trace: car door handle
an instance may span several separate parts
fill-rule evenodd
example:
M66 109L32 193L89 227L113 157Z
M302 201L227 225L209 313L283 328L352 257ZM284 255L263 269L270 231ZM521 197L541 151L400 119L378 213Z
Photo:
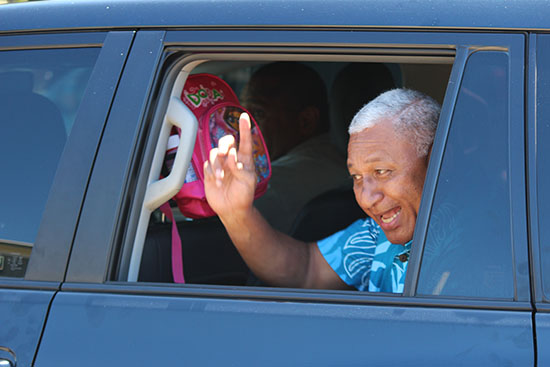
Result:
M3 351L8 353L11 355L11 359L5 358L0 358L0 367L16 367L17 365L16 359L16 355L14 351L8 347L0 346L0 351Z

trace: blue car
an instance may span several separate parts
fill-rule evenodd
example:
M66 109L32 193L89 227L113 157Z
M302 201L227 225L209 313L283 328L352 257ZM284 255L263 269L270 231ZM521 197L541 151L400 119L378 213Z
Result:
M70 367L105 366L543 366L550 365L550 290L550 165L543 163L550 158L550 88L550 9L545 1L498 1L294 0L186 0L50 1L0 5L0 366ZM172 225L158 208L180 189L191 159L198 126L185 113L180 96L189 74L208 73L224 79L239 96L256 70L273 62L295 62L318 72L327 91L330 112L330 139L345 158L349 119L337 101L362 98L355 85L381 83L355 72L336 89L344 69L385 67L394 86L419 90L437 100L442 107L420 204L403 292L396 294L343 290L273 287L258 280L243 260L217 217L194 219L183 216L172 202L182 247L185 284L173 282ZM287 233L302 240L317 241L366 216L356 204L350 185L308 199L296 216L273 218L290 221ZM166 149L173 126L182 128L174 179L162 178ZM299 185L299 174L286 178Z

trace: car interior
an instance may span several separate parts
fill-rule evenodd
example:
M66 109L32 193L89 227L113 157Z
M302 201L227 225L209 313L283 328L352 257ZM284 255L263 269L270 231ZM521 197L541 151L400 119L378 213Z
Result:
M314 69L324 81L328 95L330 114L330 140L342 153L346 155L348 137L347 128L353 116L365 103L374 98L382 91L397 87L416 89L431 96L442 104L452 65L452 58L446 62L432 63L415 63L413 59L402 62L354 62L300 61ZM180 214L175 203L170 201L177 223L177 229L181 237L185 278L187 284L206 284L247 286L264 286L250 271L234 246L218 217L198 219L187 218ZM317 241L346 227L357 219L364 218L365 214L356 203L351 185L328 191L313 199L303 207L295 219L289 234L302 241ZM172 283L171 252L172 224L159 210L153 210L150 216L142 250L137 281L141 282ZM270 61L222 61L212 60L193 67L189 74L209 73L220 77L230 85L238 97L254 71ZM381 76L384 72L391 76L391 81L384 80Z

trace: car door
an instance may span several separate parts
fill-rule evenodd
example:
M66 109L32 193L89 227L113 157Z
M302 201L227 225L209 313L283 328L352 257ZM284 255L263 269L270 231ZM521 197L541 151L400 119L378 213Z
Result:
M120 83L96 160L79 223L65 283L55 297L36 360L36 366L156 365L320 365L335 366L416 364L423 365L535 365L528 270L525 193L523 100L524 34L505 34L414 32L376 32L352 28L336 31L321 29L233 29L229 30L138 31ZM137 268L156 265L142 258L144 231L150 220L151 210L144 210L144 198L166 147L167 134L161 133L166 114L186 77L197 65L213 61L270 61L295 59L309 61L354 60L453 65L446 91L417 223L404 293L400 295L341 291L253 287L202 283L182 285L139 281ZM209 251L209 258L223 255Z
M529 175L530 203L529 210L531 245L531 252L533 287L534 292L533 299L536 309L534 320L536 327L535 334L537 342L537 359L540 366L550 363L550 355L547 346L550 340L550 274L548 270L550 257L548 255L549 245L548 240L549 233L548 219L550 202L547 188L550 181L547 159L550 153L548 145L550 111L548 107L550 73L548 67L550 38L545 34L531 34L529 39L528 98L528 111Z
M3 173L0 187L0 321L0 361L26 366L32 364L51 302L64 278L72 241L94 156L113 92L133 35L129 32L76 33L0 35L0 76L2 88L0 95L0 159Z

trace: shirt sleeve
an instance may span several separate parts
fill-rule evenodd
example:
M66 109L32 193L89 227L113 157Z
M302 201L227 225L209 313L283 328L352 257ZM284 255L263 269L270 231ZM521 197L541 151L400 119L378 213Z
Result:
M370 218L363 220L358 220L345 229L338 232L318 242L319 249L327 262L338 275L345 283L362 291L368 289L369 277L371 266L374 256L377 240L380 230L376 223Z

